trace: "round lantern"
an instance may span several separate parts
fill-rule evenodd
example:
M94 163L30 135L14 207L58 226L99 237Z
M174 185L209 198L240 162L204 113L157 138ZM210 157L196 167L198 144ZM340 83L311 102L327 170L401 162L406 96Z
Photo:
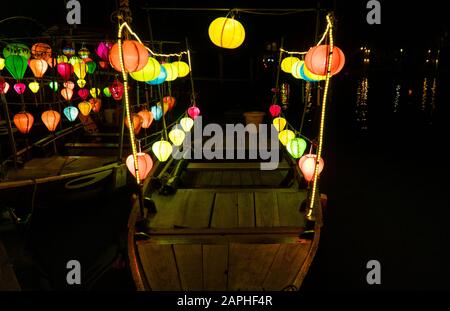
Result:
M36 94L38 92L40 87L38 82L34 81L35 82L30 82L28 85L28 86L33 93Z
M61 90L61 94L66 101L70 101L73 95L73 90L69 88L66 87Z
M161 71L161 66L158 61L154 58L152 57L148 57L148 59L147 63L144 68L138 71L130 73L131 77L136 80L139 81L143 82L152 80L157 79Z
M278 132L282 131L285 127L287 122L285 118L282 117L278 117L273 119L273 122L272 122L275 128Z
M103 94L107 97L111 97L112 94L111 93L109 87L105 87L103 90Z
M138 166L139 176L141 181L145 179L147 177L153 166L153 162L151 158L147 153L139 152L137 154ZM126 158L126 163L127 167L131 174L135 177L136 174L134 158L133 154L131 154Z
M27 60L25 57L18 55L11 55L7 57L6 56L5 63L6 67L13 77L14 79L18 80L22 79L26 70L27 66Z
M43 122L48 129L49 131L54 132L61 118L60 114L56 111L52 110L47 110L42 113L41 118Z
M303 72L303 75L307 78L311 79L314 82L321 81L326 79L326 75L317 75L310 72L306 65L303 65L301 69L301 75Z
M286 146L287 142L292 139L295 138L295 133L293 131L289 130L283 130L279 132L278 137L281 143L285 146Z
M180 146L183 142L186 136L184 131L180 129L176 128L175 128L171 130L168 135L171 142L176 146Z
M117 79L109 86L109 90L114 100L118 101L121 100L124 92L124 87L122 83L118 80Z
M294 139L289 140L286 146L286 148L289 153L293 158L297 159L301 157L306 149L307 145L306 141L304 139L300 138L292 138Z
M208 31L209 36L211 41L217 46L224 48L233 49L238 47L244 42L245 36L245 30L242 24L238 21L233 18L219 17L214 20L210 25Z
M100 111L101 105L102 104L101 99L97 98L91 98L89 101L91 105L92 109L95 113L98 113Z
M94 98L98 98L96 97L99 96L101 92L100 89L96 88L91 88L89 91L91 96Z
M165 80L168 81L174 81L178 76L178 71L176 66L171 63L165 63L161 65L166 69L166 72L167 76Z
M281 107L279 106L280 105L274 104L270 106L269 111L272 117L278 117L281 113Z
M45 43L37 43L33 45L31 49L31 53L35 59L47 61L50 57L51 58L52 49L51 49L50 45L49 45Z
M150 109L152 114L154 118L154 120L159 121L161 118L163 114L163 113L162 109L160 105L155 105L157 106L152 106Z
M188 115L193 119L197 118L200 114L200 109L198 107L194 106L193 106L187 109L187 111Z
M290 56L285 58L284 58L281 63L281 67L282 71L286 72L287 73L292 73L292 68L294 64L301 60L297 57L294 57Z
M59 86L57 81L52 81L50 83L49 81L49 86L55 93L58 90Z
M14 85L14 89L17 93L18 95L23 94L26 89L26 85L20 82L15 84Z
M131 117L133 125L133 130L136 135L139 133L142 127L143 119L139 114L132 113ZM127 127L128 128L130 127L128 122L128 118L125 118L125 124Z
M194 124L194 120L192 118L188 117L185 117L180 120L180 124L182 128L185 132L189 132L193 126Z
M152 146L152 150L155 155L160 162L164 162L168 159L172 152L173 148L171 144L167 141L163 140L155 142Z
M305 62L306 66L311 73L318 75L326 75L328 66L328 58L330 49L330 45L321 45L310 48L305 57ZM340 72L344 65L345 61L345 57L341 49L334 45L332 59L331 70L330 74L334 75Z
M176 67L178 73L178 77L184 77L188 75L190 71L190 67L189 66L186 62L182 61L176 61L171 64Z
M61 77L65 80L69 80L71 75L73 72L73 67L71 64L67 63L59 63L57 66L57 70Z
M78 104L78 108L83 116L88 116L90 112L92 109L92 107L90 103L86 101L83 101Z
M63 112L67 119L71 122L75 121L78 115L78 110L77 108L72 106L67 106L69 107L64 108Z
M158 85L166 81L167 76L167 72L164 66L160 66L160 72L157 78L152 80L146 81L147 84L154 85Z
M85 88L81 88L83 89L79 89L77 93L78 93L79 97L84 100L86 100L89 95L89 91Z
M87 71L87 65L83 62L81 63L77 63L73 65L73 70L76 76L80 79L84 79L86 75Z
M4 79L0 77L0 94L6 94L8 91L10 87L9 83L7 83Z
M306 181L310 182L313 179L316 162L316 157L318 157L314 154L307 154L300 158L298 162L299 167ZM319 175L322 171L324 166L324 162L321 157L319 161L319 169L318 173Z
M139 117L140 115L142 119L142 128L149 128L153 121L153 116L152 112L145 108L138 112Z
M144 45L135 40L126 40L122 42L123 55L123 59L124 67L127 72L135 72L140 70L144 68L148 61L148 51ZM109 53L109 61L114 69L121 72L121 69L119 57L119 50L118 43L114 44Z
M48 64L45 60L41 59L33 59L29 60L29 66L33 73L36 78L40 78L43 77L44 74L48 68Z
M293 64L292 68L291 69L291 73L296 79L300 79L302 78L300 74L300 70L305 61L301 60Z
M29 133L31 129L34 122L34 118L30 113L23 111L18 113L14 116L14 117L13 121L18 130L22 133L25 134Z

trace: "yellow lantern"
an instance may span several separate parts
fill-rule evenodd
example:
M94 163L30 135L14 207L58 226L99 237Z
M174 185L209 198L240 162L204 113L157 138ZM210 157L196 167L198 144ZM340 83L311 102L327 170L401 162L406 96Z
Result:
M284 58L281 63L281 70L287 73L292 73L292 68L295 63L299 61L300 61L300 59L296 57L289 56L289 57Z
M278 117L273 119L273 124L277 131L279 132L283 130L286 125L287 122L285 118L281 117Z
M168 159L171 154L173 149L171 144L167 141L163 140L155 142L152 146L152 150L155 155L160 162L164 162Z
M156 79L159 75L161 70L161 66L159 62L154 58L153 57L149 57L147 63L144 68L138 71L132 72L130 74L132 78L138 81L144 82Z
M101 92L99 88L91 88L90 91L90 93L93 98L97 98L98 95L100 95L100 91Z
M77 63L73 64L73 69L76 76L80 79L84 79L86 75L87 71L87 67L86 63L82 62L81 63Z
M305 76L312 80L319 81L324 80L326 79L326 75L318 75L313 73L308 69L306 65L304 66L303 67L303 71Z
M190 71L190 67L189 66L186 62L182 61L175 61L177 62L173 62L172 65L176 66L176 67L178 71L178 77L184 77L188 75Z
M4 69L3 68L5 67L5 59L0 57L0 71Z
M289 130L283 130L279 133L278 137L281 143L285 146L286 146L287 142L292 139L295 138L295 133L293 131Z
M214 20L210 25L208 31L209 36L212 42L216 45L223 48L233 49L238 47L244 42L245 36L245 30L242 24L238 21L233 18L219 17Z
M162 65L165 69L167 74L166 80L164 81L171 81L175 80L178 76L178 71L176 66L171 63L165 63Z
M302 78L300 74L300 69L304 62L303 60L300 60L296 62L292 65L291 71L292 75L297 79L301 79Z
M83 88L86 84L86 80L82 79L78 79L77 81L77 85L81 88Z
M182 128L185 132L189 132L194 124L194 120L191 118L189 117L185 117L180 120L180 124Z
M172 143L176 146L180 146L183 142L186 136L184 131L180 129L176 128L175 128L171 130L168 135Z
M68 61L68 60L67 56L63 55L59 55L57 58L57 62L58 64L61 63L67 63Z
M38 82L34 81L35 82L30 82L28 85L31 91L36 94L38 92L39 88L40 87Z
M91 104L90 103L86 101L83 101L78 104L78 108L83 116L88 116L92 108Z

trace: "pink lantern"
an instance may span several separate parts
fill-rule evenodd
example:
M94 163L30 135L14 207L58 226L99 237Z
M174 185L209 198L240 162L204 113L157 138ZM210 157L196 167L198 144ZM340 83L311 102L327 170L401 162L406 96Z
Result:
M306 154L299 159L298 164L301 171L306 181L310 182L313 179L316 162L316 157L318 157L314 154ZM319 163L319 170L318 175L322 172L324 166L324 162L322 158L320 158Z
M200 109L198 107L194 106L193 106L189 108L188 108L187 112L189 116L193 119L197 118L200 114Z
M14 89L19 95L24 93L25 89L26 89L26 85L20 82L15 84L14 85Z
M73 67L70 63L66 63L62 62L57 65L57 70L58 72L65 81L66 79L66 81L70 79L70 77L74 71L73 72Z
M274 117L278 117L281 113L281 108L280 106L276 104L272 104L269 109L269 111L273 118Z
M2 78L0 78L0 93L5 94L7 93L10 87L9 83L8 83Z
M75 86L75 83L71 81L66 81L65 83L64 81L64 85L63 83L64 87L65 87L69 89L73 90Z
M124 87L122 83L118 80L116 79L113 83L113 84L109 86L109 89L111 94L113 98L117 101L121 100L124 92Z
M83 99L83 101L86 100L89 95L89 91L85 88L81 88L83 89L79 89L78 92L77 92L81 99Z
M113 45L113 43L107 42L100 42L98 46L95 51L96 53L102 61L109 61L109 52Z
M151 158L147 153L139 152L138 154L137 152L138 167L140 180L144 180L148 175L153 166L153 162ZM136 177L135 167L133 154L132 154L127 157L126 162L127 167L132 175Z

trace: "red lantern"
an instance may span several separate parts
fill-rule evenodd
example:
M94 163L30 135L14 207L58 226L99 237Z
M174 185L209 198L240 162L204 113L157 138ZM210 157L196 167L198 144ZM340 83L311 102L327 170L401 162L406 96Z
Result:
M40 78L43 77L44 74L48 68L48 64L45 60L41 59L33 59L29 60L29 66L33 73L36 78Z
M30 113L23 111L18 113L14 116L14 117L13 121L19 131L24 134L28 134L34 122L34 117Z
M97 113L100 111L101 105L101 99L97 98L91 98L89 102L90 102L92 108L92 112L93 111Z
M2 94L6 94L8 91L10 87L9 83L7 83L4 79L0 77L0 93Z
M114 99L118 101L121 100L124 92L124 87L122 83L118 80L116 79L113 83L113 84L109 86L109 89L111 94Z
M328 66L328 57L330 49L330 45L321 45L310 48L305 57L305 64L308 70L314 74L319 75L326 75ZM341 49L334 45L333 50L332 62L330 75L334 75L340 72L344 65L345 61L345 57Z
M142 117L143 121L142 124L142 128L149 128L153 121L153 116L152 112L145 108L138 112L138 115Z
M138 168L139 172L140 180L144 180L148 175L153 166L153 162L151 158L147 153L139 152L138 154L137 152ZM126 162L127 167L132 175L135 177L135 169L133 153L127 157Z
M167 96L163 98L163 103L167 105L167 109L168 111L172 110L172 109L174 106L176 102L176 99L174 97L170 96Z
M61 90L61 94L66 101L70 101L73 95L73 90L69 88L66 87Z
M148 51L144 45L135 40L126 40L122 42L123 56L123 61L126 72L133 72L138 71L145 67L148 61ZM121 73L121 69L119 57L119 50L118 43L114 44L109 53L109 60L113 68Z
M188 108L187 112L189 116L193 119L197 118L200 114L200 109L198 107L194 106L193 106L189 108Z
M316 162L316 157L318 157L314 154L308 154L301 157L298 162L299 167L306 181L310 182L313 179ZM322 172L324 166L324 162L322 158L320 158L319 163L319 170L318 175Z
M269 111L273 118L274 117L278 117L281 113L281 108L280 106L276 104L272 104L269 109Z
M140 131L142 127L143 119L139 114L132 113L131 117L134 129L134 133L137 135ZM128 118L125 118L125 125L129 128Z
M62 62L64 63L59 63L57 66L57 70L58 72L65 81L69 80L73 72L73 67L70 63L66 63Z
M79 89L78 92L77 92L81 99L83 99L83 101L86 100L89 95L89 91L85 88L81 88L83 89Z
M26 85L20 82L15 84L14 85L14 89L19 95L24 93L25 89L26 89Z
M52 132L55 131L56 128L61 118L60 114L56 111L52 110L48 110L44 112L43 112L41 116L41 118L43 122L48 129L48 130Z

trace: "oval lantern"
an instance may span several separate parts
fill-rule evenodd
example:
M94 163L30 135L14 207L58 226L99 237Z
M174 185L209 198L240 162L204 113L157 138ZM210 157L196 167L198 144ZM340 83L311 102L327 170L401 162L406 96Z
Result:
M319 75L327 75L328 57L330 49L330 45L320 45L310 48L305 57L305 63L309 71L314 74ZM333 50L333 54L330 74L334 75L340 72L344 65L345 61L345 57L341 49L334 45Z
M275 128L278 132L282 131L285 127L287 122L285 118L281 117L276 117L278 118L274 118L272 122Z
M157 79L161 71L161 66L159 62L154 58L152 57L148 57L148 59L147 63L144 68L138 71L130 73L131 77L135 80L143 82L152 80Z
M124 92L124 87L122 83L118 80L117 79L109 86L109 90L114 100L118 101L121 100Z
M13 121L15 125L20 132L24 134L28 134L32 127L34 122L34 118L32 114L31 114L27 112L24 111L17 113L14 117Z
M173 148L171 144L167 141L163 140L155 142L152 146L152 150L155 155L160 162L164 162L168 159L172 152Z
M56 111L52 110L47 110L42 113L41 118L43 122L49 131L54 132L61 118L60 114Z
M4 79L0 77L0 94L6 94L8 91L10 87L9 83L7 83Z
M102 104L101 99L97 98L91 98L89 101L91 105L92 109L95 113L98 113L100 111L101 105Z
M164 66L160 66L160 72L157 78L152 80L146 81L147 84L154 85L158 85L166 81L167 76L167 72Z
M194 120L192 118L188 117L185 117L180 120L180 124L182 128L185 132L189 132L193 126L194 124Z
M73 90L67 87L61 90L61 94L63 98L67 101L70 101L73 95Z
M299 167L306 181L310 182L313 179L316 162L316 157L318 157L314 154L307 154L300 158L298 162ZM319 163L319 170L318 175L322 172L324 166L324 162L322 158L320 158Z
M107 97L111 97L112 94L111 93L109 87L105 87L104 89L103 87L103 94Z
M35 82L30 82L28 85L28 86L33 93L36 94L38 92L40 87L38 82L34 81Z
M154 118L154 120L159 121L162 117L163 113L162 109L160 105L155 105L150 108L152 114Z
M175 128L171 130L168 135L171 142L176 146L180 146L183 142L186 136L184 131L180 129L176 128Z
M26 58L22 56L18 55L11 55L5 58L5 63L6 67L13 77L14 79L18 80L22 79L26 70L28 64Z
M200 109L198 107L194 106L193 106L189 108L188 108L187 112L190 117L195 120L195 118L197 118L200 114Z
M300 73L304 75L305 77L310 79L315 82L324 80L326 79L326 75L317 75L310 72L306 65L303 65Z
M137 155L138 166L139 176L140 181L145 180L151 170L153 166L153 161L148 153L138 152ZM131 154L127 157L126 162L126 164L128 169L133 176L136 177L135 165L134 158L133 154Z
M170 112L174 106L176 102L176 99L174 97L170 96L165 96L163 99L163 103L166 104L167 104L167 108Z
M245 36L245 30L242 24L238 21L233 18L220 17L212 21L209 27L208 32L211 41L217 46L224 48L233 49L238 47L244 42Z
M82 79L78 79L77 81L77 85L81 88L85 88L84 87L86 84L86 80Z
M165 63L161 65L166 69L166 73L167 75L165 80L168 81L173 81L178 77L178 73L176 65L175 67L172 63Z
M305 61L301 60L293 64L292 68L291 69L291 73L294 77L294 78L298 79L302 79L300 72L302 65L303 67L304 62Z
M292 139L295 138L295 133L293 131L289 130L283 130L279 132L278 137L281 143L285 146L286 146L287 142Z
M65 80L69 80L71 75L73 72L73 67L70 63L62 62L57 65L57 70L61 77Z
M286 146L286 148L290 155L295 159L297 159L301 157L306 149L307 145L306 141L304 139L300 138L294 138L290 140L289 140Z
M81 89L79 89L77 93L78 93L79 97L84 100L86 100L89 95L89 91L87 89L83 88Z
M287 73L292 73L292 68L294 64L301 60L297 57L294 57L290 56L285 58L284 58L281 63L281 67L282 71L286 72Z
M93 61L88 61L90 62L85 62L85 63L87 67L87 73L92 74L94 73L97 67L96 63Z
M178 77L184 77L188 75L190 71L190 67L189 66L186 62L182 61L176 61L171 64L176 67L178 73Z
M139 114L133 113L132 112L131 117L133 125L133 130L136 135L139 133L142 127L143 119ZM128 118L125 118L125 121L124 121L127 128L129 128Z
M33 73L36 78L40 78L43 77L44 74L48 68L48 64L45 60L41 59L33 59L29 60L29 66Z
M73 65L73 70L76 76L80 79L84 79L86 75L87 71L87 65L83 62L81 63L77 63Z
M69 107L64 108L63 112L67 119L71 122L75 121L78 115L78 110L77 108L72 106L67 106Z
M82 115L87 117L92 109L92 107L90 103L86 101L83 101L78 104L78 108Z
M276 104L272 104L269 108L269 111L272 117L278 117L281 113L281 108L280 106Z
M23 94L26 89L26 85L20 82L19 82L15 84L14 85L14 89L18 95Z
M151 125L153 121L153 116L152 112L145 108L138 112L138 115L140 115L142 119L142 128L149 128Z
M31 51L32 56L36 59L41 60L47 61L50 57L51 58L52 49L51 49L50 45L49 45L45 43L37 43L32 46Z
M123 56L123 61L124 67L127 72L135 72L140 70L144 68L148 61L148 52L145 46L141 43L135 40L126 40L122 42ZM115 70L121 72L121 69L119 57L119 50L118 43L114 44L109 53L109 61Z

